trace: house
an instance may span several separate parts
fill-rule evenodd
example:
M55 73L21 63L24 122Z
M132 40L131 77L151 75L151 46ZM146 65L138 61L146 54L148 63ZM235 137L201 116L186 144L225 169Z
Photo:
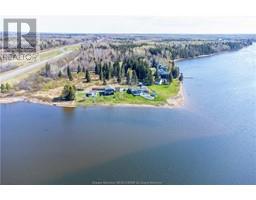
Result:
M163 81L163 79L158 79L160 80L156 80L155 83L157 85L162 85Z
M105 90L100 91L100 95L106 96L111 95L113 95L115 92L115 88L112 87L112 86L108 86L103 89Z
M95 91L91 91L89 92L88 92L85 94L87 98L88 97L96 97L97 96L97 92Z

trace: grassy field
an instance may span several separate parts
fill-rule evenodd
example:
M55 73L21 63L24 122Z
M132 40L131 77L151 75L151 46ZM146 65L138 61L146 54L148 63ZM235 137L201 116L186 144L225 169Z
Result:
M117 92L113 95L109 96L100 96L85 98L85 92L81 91L76 92L76 100L77 104L81 106L85 106L101 104L109 105L120 104L138 104L153 105L157 106L166 104L167 99L173 96L176 96L179 90L180 86L180 85L179 81L175 80L169 85L155 85L149 86L149 90L156 92L157 96L154 100L148 100L140 96L134 96L125 92Z
M66 51L72 51L79 50L80 49L80 45L75 45L71 46L68 46L63 49Z
M55 50L52 50L40 53L39 55L40 61L46 60L50 58L54 57L62 53L62 51L58 49L53 49Z

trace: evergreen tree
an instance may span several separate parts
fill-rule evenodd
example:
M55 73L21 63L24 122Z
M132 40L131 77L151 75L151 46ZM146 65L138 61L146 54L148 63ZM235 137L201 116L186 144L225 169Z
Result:
M71 71L69 65L67 68L67 74L70 81L74 80L73 79Z
M132 84L136 85L138 82L138 78L135 70L133 70L132 73Z
M10 90L10 87L9 83L6 83L5 88L7 92Z
M5 91L5 85L3 84L1 84L1 93L4 93Z
M103 77L103 85L107 85L107 83L105 77Z
M130 68L127 70L127 74L126 79L127 77L126 81L128 85L131 85L132 81L132 70Z
M45 68L45 76L48 77L50 76L51 67L49 63L46 63Z
M63 89L61 97L62 99L70 101L70 100L74 100L75 98L75 94L76 90L75 86L69 85L71 84L66 84Z
M101 64L99 70L100 68L99 72L100 70L99 75L99 79L102 80L103 80L104 76L102 67Z
M114 77L118 77L118 73L120 66L119 67L119 63L117 60L115 63L114 61L113 67L113 71L112 76Z
M100 68L101 66L97 63L96 62L95 69L95 74L99 75L100 73Z
M175 67L172 67L172 75L174 79L178 78L179 74L179 68L177 66L173 66Z
M62 74L61 69L58 74L58 77L61 78L62 76Z
M80 73L81 72L81 68L79 64L77 68L77 73Z
M168 79L169 77L169 83L171 83L173 79L172 71L171 73L170 71L169 75Z
M117 78L117 82L120 84L122 80L120 73Z
M159 80L160 78L159 73L157 67L154 75L155 76L155 80Z
M182 82L183 80L183 73L181 73L179 77L179 81Z
M87 82L91 82L91 78L90 75L88 68L85 73L85 77Z
M150 69L148 69L147 72L146 78L144 80L147 85L152 85L153 83L153 77L152 73Z
M108 69L108 71L109 69L108 74L110 80L113 76L113 67L111 62L109 62Z

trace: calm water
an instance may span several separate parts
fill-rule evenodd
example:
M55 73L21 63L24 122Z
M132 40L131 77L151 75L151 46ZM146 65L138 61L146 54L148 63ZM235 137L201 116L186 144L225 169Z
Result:
M185 107L177 109L131 108L98 107L69 109L24 103L1 105L1 167L2 175L1 179L3 184L137 184L256 184L256 43L254 45L239 51L205 58L183 61L179 65L185 76L184 85L186 100Z

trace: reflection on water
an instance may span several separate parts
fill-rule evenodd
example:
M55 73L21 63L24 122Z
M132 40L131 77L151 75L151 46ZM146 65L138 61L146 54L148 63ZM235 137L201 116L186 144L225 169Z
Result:
M187 99L185 107L180 109L130 108L104 107L78 108L63 108L24 103L1 105L1 125L2 183L7 184L76 184L107 183L130 183L177 184L247 184L256 183L255 121L256 117L255 103L256 95L256 45L239 51L206 58L180 62L179 64L186 77L193 77L183 81Z

